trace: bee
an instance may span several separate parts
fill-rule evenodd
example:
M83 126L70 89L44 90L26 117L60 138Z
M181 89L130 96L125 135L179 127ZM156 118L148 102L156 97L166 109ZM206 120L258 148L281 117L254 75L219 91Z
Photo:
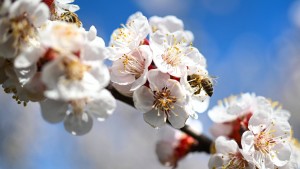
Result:
M78 15L72 12L68 11L67 11L63 13L58 17L58 20L65 21L63 22L73 23L77 25L79 27L81 27L82 24L80 20L79 19Z
M204 78L201 80L201 84L205 92L211 97L213 94L213 84L210 78Z
M195 95L200 94L200 93L202 89L206 92L207 95L211 97L213 94L213 84L212 79L214 78L207 76L208 77L204 76L204 77L197 74L187 75L187 79L190 85L194 90L194 93Z

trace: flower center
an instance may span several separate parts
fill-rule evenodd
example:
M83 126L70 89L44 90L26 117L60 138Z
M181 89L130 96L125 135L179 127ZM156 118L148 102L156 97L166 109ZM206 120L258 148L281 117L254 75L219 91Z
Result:
M78 80L82 80L83 77L85 72L90 70L91 68L92 67L83 64L79 61L75 60L71 60L66 58L63 61L64 71L66 78L73 81L74 79L74 81Z
M123 61L124 70L124 73L135 75L135 78L138 79L144 71L145 63L144 64L144 59L136 57L130 54L128 55L124 54L120 59L124 60Z
M14 18L9 21L10 23L10 27L8 31L6 36L8 36L12 35L14 39L14 40L13 44L14 48L19 49L22 43L26 42L24 43L30 42L30 40L34 37L35 33L35 29L33 25L30 22L27 17L27 15L25 12L24 14L18 17Z
M113 40L117 43L115 43L111 46L114 47L114 45L121 46L123 46L132 42L136 37L134 33L129 29L123 25L123 28L119 28L117 31L117 33L114 33L112 36Z
M80 38L78 37L82 35L80 31L77 26L74 26L74 24L55 24L52 29L53 30L53 34L54 34L58 37L62 38L66 41L71 41L71 42L75 39Z
M276 143L277 142L273 139L272 134L273 133L276 131L272 130L274 131L270 130L270 131L265 129L264 130L257 135L256 134L254 148L258 151L263 152L261 153L268 154L270 151L271 147L273 147Z
M222 169L245 169L248 165L248 163L244 158L241 153L237 152L239 153L229 153L228 155L230 160L229 161L227 164L222 166Z
M166 51L165 51L163 55L162 53L162 58L166 64L172 67L174 67L178 66L181 62L182 52L178 46L177 45L173 45L175 46L168 47Z
M168 113L170 110L174 108L173 104L177 101L176 97L171 95L171 91L166 87L165 87L160 91L154 92L154 100L155 98L153 105L156 109L159 109L165 113Z

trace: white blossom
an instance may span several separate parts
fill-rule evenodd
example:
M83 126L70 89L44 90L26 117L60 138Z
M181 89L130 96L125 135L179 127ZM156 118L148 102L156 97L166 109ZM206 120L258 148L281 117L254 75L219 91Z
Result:
M173 76L178 77L182 77L186 72L188 67L190 67L198 65L202 65L205 60L204 56L199 52L197 48L187 45L182 32L181 31L177 31L173 33L169 33L165 34L160 31L158 31L153 34L151 34L150 39L150 46L153 52L153 60L158 69L164 73L168 73Z
M108 46L109 51L108 56L109 54L109 59L114 60L118 59L124 55L129 53L133 50L137 48L138 46L142 45L145 39L149 33L150 31L150 27L147 19L141 12L137 12L129 17L127 22L126 25L122 25L122 28L115 29L111 36L109 47Z
M243 152L239 147L237 143L233 140L228 140L224 137L221 136L216 139L215 143L216 153L212 155L209 161L208 165L210 169L255 169L255 166L248 160L249 156L249 155Z
M148 72L149 87L143 86L136 90L133 94L133 98L135 106L137 109L144 113L144 120L153 127L157 128L161 127L165 124L167 120L170 122L173 127L178 128L182 128L185 124L185 123L188 118L189 114L187 113L185 108L186 104L186 98L185 93L181 86L179 82L170 78L168 74L161 73L158 69L153 69Z
M9 58L13 58L24 48L36 44L36 32L38 27L45 23L49 16L49 11L46 5L38 0L19 0L14 2L11 5L3 7L9 7L7 15L0 18L0 32L1 36L0 41L0 49L2 53L2 57Z
M256 96L254 93L244 93L239 96L232 96L228 98L225 98L222 103L222 101L219 101L219 104L211 109L208 113L208 114L212 121L216 123L222 123L232 121L236 119L249 113L253 114L255 112L261 109L271 109L271 106L269 101L263 97Z
M196 112L201 113L205 111L208 107L209 103L209 99L208 95L204 89L202 84L202 80L207 80L211 81L212 79L208 76L208 72L205 68L206 65L204 60L203 65L199 65L195 67L190 67L188 70L180 80L181 85L183 86L186 91L189 98L190 108L189 112L192 117L197 118L197 116Z
M40 102L43 118L47 121L51 123L57 123L61 121L65 121L64 122L65 129L69 132L74 135L82 135L88 133L91 129L93 125L93 117L97 119L98 121L102 121L112 114L116 106L116 101L109 91L105 89L95 92L93 96L88 97L81 99L65 101L61 100L53 100L49 99L42 102Z
M280 108L276 108L276 102L272 102L261 96L257 96L254 94L244 93L239 96L232 96L225 99L222 103L220 100L219 105L212 108L208 113L211 120L215 122L212 128L212 134L216 137L221 136L226 136L235 139L240 145L241 137L242 133L248 129L248 122L251 116L256 113L264 111L264 112L268 113L275 118L282 121L287 121L289 117L289 112Z
M104 64L94 61L96 62L92 64L87 63L88 61L83 59L85 58L80 59L74 56L69 56L56 59L45 66L42 73L42 80L47 88L44 94L49 98L57 100L67 100L80 99L91 96L97 91L103 88L108 85L109 79L109 74L108 70Z
M95 28L93 27L87 32L72 24L61 22L52 22L48 27L41 31L40 34L41 43L39 48L28 48L26 51L16 58L15 65L18 68L27 68L32 66L37 68L31 70L42 71L42 80L47 89L45 95L49 98L57 100L61 99L66 100L80 99L87 97L106 86L109 81L109 73L107 67L103 64L105 45L103 40L96 36L97 32Z
M23 104L25 107L29 101L34 101L34 102L43 100L44 98L43 92L44 90L44 85L41 83L40 78L40 74L36 74L32 79L28 79L24 78L25 82L20 81L20 76L23 76L17 73L25 73L28 71L25 69L16 70L13 66L13 62L6 60L3 65L3 69L5 74L5 78L3 82L2 87L3 87L5 92L8 93L13 94L12 98L17 101L18 104L24 103Z
M118 60L114 61L112 66L111 69L111 81L120 85L127 85L131 84L131 86L130 90L133 91L140 87L141 86L146 83L147 78L148 68L150 65L152 61L152 53L148 45L141 45L139 47L127 54L125 54L120 58ZM125 91L121 92L124 93Z
M267 112L261 111L251 116L249 123L249 131L244 132L242 139L242 146L244 151L252 156L247 160L251 160L259 168L274 168L274 166L281 167L285 165L290 161L291 153L291 148L289 142L291 135L291 128L290 124L286 121L279 121L275 118L272 118L272 115Z
M149 18L149 23L151 27L152 33L154 33L159 30L165 34L168 33L173 33L177 31L179 31L183 32L184 36L184 38L188 44L192 42L194 38L193 33L189 31L184 30L184 26L183 21L179 19L175 16L174 16L171 15L163 17L153 16Z
M121 94L128 97L132 97L133 96L133 92L135 92L130 90L132 88L132 84L124 85L120 85L116 83L112 83L112 86Z

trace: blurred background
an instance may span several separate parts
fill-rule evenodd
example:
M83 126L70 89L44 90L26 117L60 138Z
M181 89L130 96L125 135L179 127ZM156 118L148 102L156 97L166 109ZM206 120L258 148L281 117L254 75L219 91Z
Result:
M292 113L291 123L296 137L300 139L300 17L300 1L292 0L187 0L115 0L111 1L101 0L75 1L81 8L78 14L85 28L95 25L98 30L98 34L108 44L112 31L119 27L121 23L126 23L127 18L138 10L148 17L155 15L161 16L174 15L183 20L186 29L191 30L194 34L195 39L194 44L206 57L210 74L218 77L213 97L211 98L210 107L216 105L217 101L226 97L244 92L252 92L279 101L283 107ZM142 119L142 114L130 107L120 102L116 111L107 121L96 123L90 133L81 137L75 137L65 131L62 124L50 124L44 121L40 115L39 104L31 103L25 108L19 105L1 90L0 115L0 169L7 169L136 169L140 168L147 169L161 169L166 168L159 164L155 152L155 146L158 135L158 131L148 126ZM179 169L202 169L206 168L208 158L207 154L192 154L179 163ZM207 112L200 115L199 120L203 123L204 133L209 135L209 129L212 123L207 116Z

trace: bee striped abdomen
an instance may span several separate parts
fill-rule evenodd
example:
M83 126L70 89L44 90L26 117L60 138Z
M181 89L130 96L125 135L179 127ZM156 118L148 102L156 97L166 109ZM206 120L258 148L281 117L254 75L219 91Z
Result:
M203 79L201 80L201 84L204 90L207 94L208 95L211 97L213 94L213 85L210 79L208 78Z
M81 22L76 14L72 12L68 11L63 13L62 13L59 18L59 20L64 21L69 23L73 23L77 25L79 27L81 26Z

